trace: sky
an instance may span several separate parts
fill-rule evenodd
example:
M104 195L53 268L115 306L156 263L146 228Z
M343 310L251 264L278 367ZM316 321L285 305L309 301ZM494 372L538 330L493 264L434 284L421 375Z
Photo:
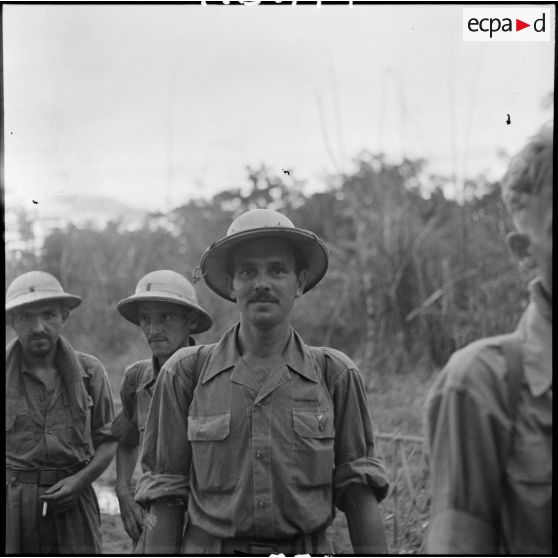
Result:
M36 202L53 205L62 193L86 200L87 195L107 196L146 210L165 210L189 200L246 185L246 167L265 164L272 173L306 181L308 192L323 188L328 175L350 170L360 151L381 152L395 162L406 156L426 158L430 173L455 175L458 180L483 174L495 180L502 174L507 158L544 122L552 118L552 108L544 108L543 100L554 88L554 22L549 42L463 42L461 5L272 6L118 5L4 5L4 43L5 181L6 204ZM291 169L291 176L282 175L282 169Z

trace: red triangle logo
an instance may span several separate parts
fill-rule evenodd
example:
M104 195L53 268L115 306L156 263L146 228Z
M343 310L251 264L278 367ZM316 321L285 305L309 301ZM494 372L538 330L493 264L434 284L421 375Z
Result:
M516 31L519 31L526 28L530 26L530 24L526 23L523 21L519 19L516 19Z

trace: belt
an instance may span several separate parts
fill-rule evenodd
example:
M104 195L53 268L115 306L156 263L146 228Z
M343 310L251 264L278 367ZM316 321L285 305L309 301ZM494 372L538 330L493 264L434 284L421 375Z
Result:
M278 539L244 538L230 538L220 539L220 554L229 555L257 555L268 556L272 554L281 554L293 556L304 553L313 555L326 553L330 545L327 540L326 531L321 531L306 535L299 535L292 538ZM217 538L192 524L188 526L186 537L199 548L211 549Z
M6 468L6 481L14 483L29 484L33 484L45 486L50 486L67 477L73 475L83 468L86 464L80 464L82 465L67 469L31 469L27 470Z

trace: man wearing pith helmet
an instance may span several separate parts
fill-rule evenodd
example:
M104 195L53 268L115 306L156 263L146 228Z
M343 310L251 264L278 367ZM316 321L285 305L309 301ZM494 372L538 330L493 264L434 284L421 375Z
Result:
M431 517L425 547L428 554L487 555L553 555L553 464L553 347L552 324L553 202L553 124L542 127L512 159L501 181L502 198L511 218L514 229L506 238L510 250L521 266L535 275L529 286L530 300L514 332L476 340L453 354L429 391L426 408L426 442L429 450L432 492Z
M194 287L185 277L171 270L158 270L149 273L139 280L134 294L120 301L117 306L119 312L127 320L140 327L152 352L152 358L136 362L126 369L121 389L122 410L113 423L113 433L118 439L116 459L117 473L116 491L119 502L122 521L138 552L142 551L142 542L138 542L143 529L144 513L142 508L134 502L134 487L132 479L137 460L152 394L152 390L161 367L178 348L196 345L191 334L204 332L212 326L212 319L199 304Z
M6 320L18 337L7 346L6 364L6 554L93 554L102 552L99 508L92 483L106 468L114 455L116 443L111 434L113 411L112 397L107 376L101 363L93 356L76 351L61 334L70 312L81 303L81 297L65 292L55 276L38 270L19 275L9 286L6 295Z
M149 510L150 521L145 523L147 552L183 552L187 554L324 554L332 552L325 530L334 519L334 505L345 512L355 553L367 554L385 553L386 543L378 502L386 495L388 484L383 466L374 453L373 431L363 382L354 363L337 349L308 347L289 323L294 301L319 283L329 265L326 245L311 232L295 227L291 221L276 211L259 209L244 213L233 222L224 238L211 245L202 256L200 268L207 285L218 295L237 304L241 319L216 344L178 350L162 368L148 417L142 454L145 471L139 482L136 499ZM181 545L183 510L187 510L188 522Z

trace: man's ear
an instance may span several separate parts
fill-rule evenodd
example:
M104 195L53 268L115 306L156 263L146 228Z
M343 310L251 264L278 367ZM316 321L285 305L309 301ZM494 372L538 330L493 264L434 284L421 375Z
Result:
M61 312L62 322L64 326L69 318L70 312L65 306L62 306L61 308Z
M297 298L301 296L304 292L304 288L306 284L308 276L308 273L306 269L302 269L297 275L297 288L295 296Z
M231 297L236 303L236 295L233 287L233 283L232 276L228 274L226 274L226 280L228 285L230 298Z
M536 267L536 263L531 254L531 242L527 234L516 232L511 232L506 236L506 241L511 251L519 262L523 266L527 269L532 269Z
M194 329L198 326L198 317L193 313L191 313L188 318L188 326L190 331Z

